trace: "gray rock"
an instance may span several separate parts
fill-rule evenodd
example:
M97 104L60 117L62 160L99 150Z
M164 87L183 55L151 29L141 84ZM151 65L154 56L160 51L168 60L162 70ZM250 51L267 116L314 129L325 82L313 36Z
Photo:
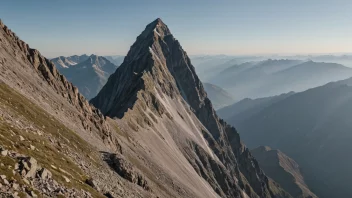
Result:
M6 185L9 185L10 184L7 179L3 179L3 183Z
M45 180L46 179L50 179L52 177L52 173L47 169L46 168L42 168L39 172L39 174L40 178Z
M24 168L25 168L27 172L26 173L25 178L34 178L37 170L38 166L36 159L32 158L34 157L30 157L23 160L22 159L22 164Z
M98 191L100 191L100 189L97 185L96 181L92 178L90 178L86 180L86 183L89 185L93 188L97 190Z
M8 150L2 150L1 153L2 156L7 156L8 154Z
M70 179L67 177L63 175L64 176L62 176L67 183L70 183Z
M18 189L19 185L20 184L14 183L12 183L12 188L16 190Z
M30 196L35 198L38 197L35 193L34 191L30 191L29 194Z
M25 140L23 136L19 136L20 140L20 141L24 141Z

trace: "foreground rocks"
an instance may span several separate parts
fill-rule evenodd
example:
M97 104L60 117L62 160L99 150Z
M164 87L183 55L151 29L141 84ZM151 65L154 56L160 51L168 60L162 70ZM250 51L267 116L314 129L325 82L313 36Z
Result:
M110 156L110 161L111 165L118 174L122 177L133 183L137 184L146 190L150 190L147 180L143 175L142 173L135 169L133 165L125 159L124 158L122 155L118 154L113 154L111 155Z
M31 157L25 157L13 151L9 151L8 157L16 160L17 162L14 167L10 166L7 167L12 170L12 176L10 178L5 175L0 175L0 197L19 197L19 195L30 197L37 197L40 195L46 197L55 197L59 196L68 197L84 197L88 198L92 197L90 193L83 190L71 189L65 186L60 184L53 178L53 174L47 169L43 167L39 164L35 158ZM70 179L63 175L67 183Z

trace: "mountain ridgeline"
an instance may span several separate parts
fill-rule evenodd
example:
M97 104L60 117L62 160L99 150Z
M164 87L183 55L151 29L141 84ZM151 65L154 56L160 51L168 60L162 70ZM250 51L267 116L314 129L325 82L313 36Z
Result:
M336 63L316 62L304 60L295 60L283 59L277 60L269 59L263 61L255 62L253 61L234 65L224 70L219 72L207 81L221 87L230 93L236 96L237 101L247 98L257 98L268 97L292 91L297 92L323 85L329 82L346 79L352 75L352 69Z
M78 88L80 93L84 95L88 99L90 99L97 95L97 94L101 89L107 81L108 77L116 70L117 66L109 61L108 59L102 56L98 56L93 54L89 56L85 55L77 56L78 55L67 57L60 57L52 59L54 63L59 69L60 73L61 73L72 83Z
M229 105L233 103L234 102L234 98L231 94L219 87L215 85L208 83L203 83L204 88L207 94L207 96L211 101L215 110L216 110L227 105Z
M272 97L266 102L259 105L246 105L252 108L241 110L240 115L249 115L244 119L240 119L236 114L225 119L230 123L236 126L240 133L243 140L251 149L263 145L267 145L273 148L279 149L284 152L298 163L302 169L302 173L306 179L306 183L315 194L320 197L352 197L352 191L348 186L352 176L350 169L352 165L352 161L349 154L352 150L351 142L352 138L351 134L352 126L350 119L352 115L352 79L350 78L345 80L329 83L325 85L283 97ZM261 99L249 101L255 103Z
M188 56L179 43L173 36L168 28L161 20L157 19L147 26L143 32L138 36L120 67L111 75L106 84L95 98L90 102L102 111L104 115L115 119L121 125L125 123L123 130L135 131L129 134L142 145L140 149L149 150L149 153L142 155L159 165L160 171L172 177L174 183L180 183L190 191L185 191L190 197L210 197L214 196L229 197L289 197L291 196L267 178L249 151L241 142L236 130L217 117L210 101L207 97L202 84L198 78ZM170 185L168 180L162 180L165 186Z

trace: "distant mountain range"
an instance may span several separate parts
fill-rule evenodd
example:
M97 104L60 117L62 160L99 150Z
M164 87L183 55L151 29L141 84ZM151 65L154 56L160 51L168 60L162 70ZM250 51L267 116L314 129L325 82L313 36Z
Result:
M294 197L307 198L318 198L315 194L311 192L305 182L304 176L301 173L299 165L295 161L279 150L274 150L269 147L265 146L261 146L257 148L250 151L257 160L259 164L266 174L280 184L281 187L288 192Z
M351 133L352 129L352 123L350 119L352 116L352 78L348 78L350 79L329 83L325 85L307 90L303 92L264 99L241 101L243 105L245 102L254 104L246 104L247 108L240 109L240 115L250 115L240 120L237 115L225 119L239 130L244 142L252 149L261 145L267 145L273 148L280 149L294 159L302 168L302 172L310 189L320 197L352 197L352 191L349 187L349 183L352 179L352 172L349 170L352 165L352 161L349 156L352 151L352 137ZM238 110L241 104L230 106L230 107ZM218 112L225 112L224 108ZM229 108L228 112L233 111ZM225 115L229 114L219 113Z
M218 115L230 123L233 123L236 127L236 124L241 122L249 118L259 112L263 109L273 104L290 96L294 94L294 92L290 92L288 93L282 94L280 95L262 98L255 99L251 99L247 98L228 106L226 106L217 110Z
M89 56L85 54L83 55L75 55L67 57L62 56L55 58L51 59L51 60L59 70L66 68L68 68L86 60Z
M107 81L108 77L116 70L117 66L109 61L108 59L102 56L98 56L93 54L91 56L83 55L80 56L60 57L52 59L53 63L58 67L60 72L71 82L72 82L87 99L90 99L97 95L100 90Z
M218 55L199 55L195 56L190 56L191 61L194 66L199 77L202 81L203 82L208 82L209 80L210 79L221 71L227 68L236 64L239 64L250 61L259 61L264 59L263 57L253 56L238 56Z
M234 100L233 96L221 88L215 85L208 83L203 83L204 88L207 93L207 95L211 101L215 110L219 109L220 108L233 103L234 101Z
M286 59L280 60L274 60L270 59L265 61L255 62L248 62L232 66L220 72L209 80L209 82L219 86L236 96L236 100L240 100L246 98L256 98L272 96L293 91L297 92L322 85L329 82L344 79L352 76L352 69L339 64L308 61L304 62L301 60L290 60Z

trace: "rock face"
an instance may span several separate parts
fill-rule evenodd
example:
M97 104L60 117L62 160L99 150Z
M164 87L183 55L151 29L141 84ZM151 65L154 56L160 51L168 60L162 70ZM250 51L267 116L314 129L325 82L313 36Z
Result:
M270 147L262 146L255 149L251 150L251 152L258 161L260 166L269 177L273 179L280 184L280 186L288 192L294 197L311 197L309 198L318 197L310 191L304 180L304 178L301 173L299 165L292 159L283 153L279 150L272 150Z
M111 63L110 61L103 57L92 54L85 60L71 67L65 68L66 69L61 69L61 73L67 78L67 80L74 84L79 90L79 92L83 94L87 99L90 99L97 95L97 94L106 83L108 78L111 74L115 72L117 66Z
M142 157L151 161L159 167L159 171L166 174L157 178L166 186L179 183L184 191L178 191L178 196L205 197L288 197L289 195L276 186L269 184L268 178L263 173L258 164L249 151L241 142L238 134L235 129L218 118L207 96L202 84L198 78L188 56L179 43L173 36L168 28L161 20L157 19L147 26L132 46L120 67L110 76L108 81L96 97L90 101L106 115L113 118L119 123L125 123L124 130L135 131L128 134L132 139L136 139L140 146L133 148L145 151ZM172 179L172 184L168 184L169 180L162 181L166 176Z
M204 88L207 93L207 96L211 101L215 110L216 110L222 107L232 104L234 101L234 99L232 95L220 87L217 86L209 83L203 83Z

